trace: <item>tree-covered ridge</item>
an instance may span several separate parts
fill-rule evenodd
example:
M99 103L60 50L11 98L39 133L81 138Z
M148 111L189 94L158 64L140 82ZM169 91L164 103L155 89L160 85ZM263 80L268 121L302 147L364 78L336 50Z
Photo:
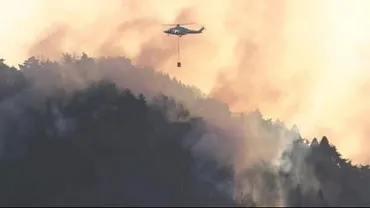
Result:
M226 104L202 96L201 92L195 88L189 87L166 75L147 69L136 69L126 58L108 58L92 59L85 54L81 57L73 57L67 54L61 62L41 61L32 57L20 65L20 71L0 62L0 135L1 140L0 175L0 205L7 205L170 205L297 206L370 206L370 201L366 198L370 192L370 171L368 166L355 166L341 155L326 137L309 143L300 136L297 129L288 129L279 121L265 120L259 111L252 112L240 119L233 118Z

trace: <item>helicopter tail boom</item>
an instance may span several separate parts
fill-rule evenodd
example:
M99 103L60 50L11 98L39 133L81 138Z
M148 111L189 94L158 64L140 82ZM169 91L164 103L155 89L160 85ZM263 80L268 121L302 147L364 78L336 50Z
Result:
M198 30L188 30L187 34L188 33L191 34L195 34L202 33L205 28L203 27Z

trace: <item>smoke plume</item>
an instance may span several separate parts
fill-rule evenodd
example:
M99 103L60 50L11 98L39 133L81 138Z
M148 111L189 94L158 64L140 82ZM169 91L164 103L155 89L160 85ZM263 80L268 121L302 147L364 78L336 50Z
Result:
M364 94L368 87L369 75L367 71L368 61L369 32L366 12L370 7L370 3L366 1L309 1L281 0L277 1L257 0L209 1L183 0L177 1L163 0L159 3L153 0L136 1L132 0L112 0L108 2L98 0L62 1L30 0L8 3L0 9L6 20L2 22L0 41L3 46L0 52L9 63L16 63L31 55L44 58L57 59L62 52L84 52L96 56L111 56L122 55L131 58L136 65L149 67L168 73L185 83L197 86L209 95L225 101L233 111L248 111L257 108L266 116L283 120L289 125L297 124L303 136L308 137L327 135L344 155L352 158L357 162L368 162L368 156L365 149L368 124L366 115L369 110L369 101ZM200 25L188 26L196 30L203 24L206 28L204 34L184 36L181 41L181 54L182 68L176 68L177 54L177 39L162 33L165 28L161 24L195 22Z

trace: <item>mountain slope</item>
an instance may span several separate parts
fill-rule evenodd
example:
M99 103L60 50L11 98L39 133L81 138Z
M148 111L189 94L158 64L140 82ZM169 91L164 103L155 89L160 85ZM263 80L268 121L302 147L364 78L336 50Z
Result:
M154 72L150 69L138 69L131 65L129 60L124 58L107 58L93 59L84 54L80 59L66 54L60 63L47 61L43 62L31 57L21 65L19 71L0 63L0 136L1 140L0 175L0 205L7 205L146 205L216 205L273 206L350 205L355 206L370 205L367 199L370 185L370 171L368 167L352 166L349 160L343 158L325 136L319 143L316 138L310 144L299 136L298 129L287 129L282 122L263 119L261 113L257 111L235 118L224 103L204 97L198 89L184 85L166 75Z

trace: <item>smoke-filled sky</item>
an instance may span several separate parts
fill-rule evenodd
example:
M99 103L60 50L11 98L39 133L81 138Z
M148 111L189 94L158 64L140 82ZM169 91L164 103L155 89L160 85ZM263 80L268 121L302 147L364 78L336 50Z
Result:
M304 137L310 137L327 135L330 139L346 157L350 157L356 162L370 162L370 155L366 149L370 123L370 98L366 95L370 82L370 60L370 16L365 13L370 10L370 0L201 0L108 0L53 0L1 0L0 15L2 22L0 26L0 55L11 64L18 64L31 55L41 57L58 58L62 52L86 52L90 55L99 56L123 55L132 58L135 64L150 67L167 72L188 84L195 85L204 91L228 103L233 110L238 112L259 108L266 117L279 118L289 125L296 124ZM181 41L181 54L182 68L177 68L177 37L167 37L162 31L166 28L161 24L195 22L200 24L188 26L195 30L204 25L206 29L203 34L183 37Z

